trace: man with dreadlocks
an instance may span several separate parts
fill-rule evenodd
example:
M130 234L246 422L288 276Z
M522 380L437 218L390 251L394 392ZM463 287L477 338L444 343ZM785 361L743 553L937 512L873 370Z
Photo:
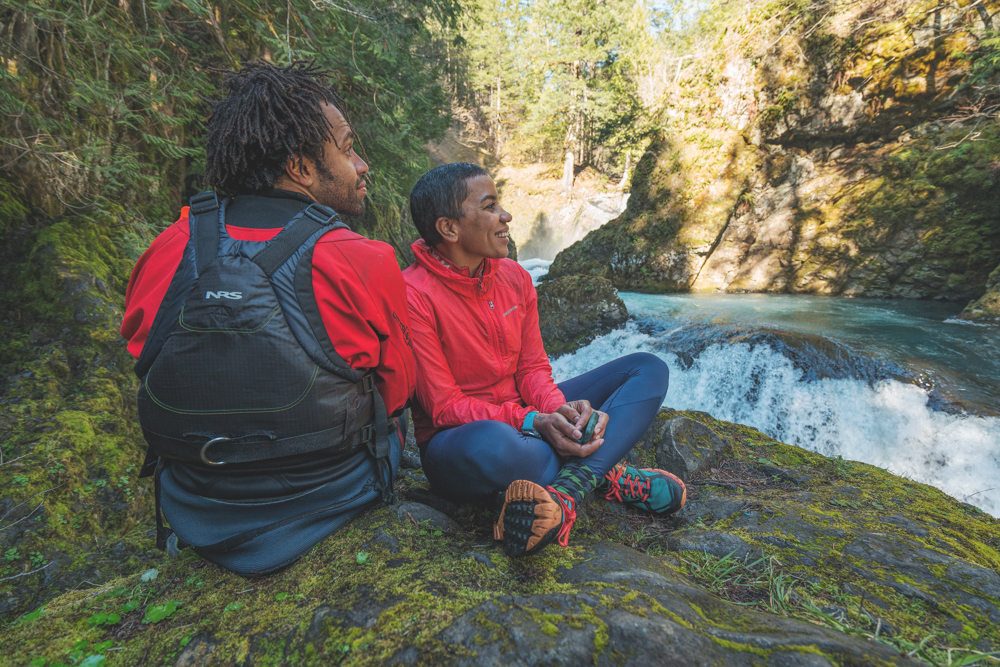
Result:
M401 457L401 436L396 421L415 386L415 364L410 346L405 287L391 246L353 233L336 214L363 214L368 166L355 150L355 136L343 102L327 82L327 72L308 62L279 67L263 62L252 62L225 77L226 98L215 105L208 123L206 179L215 189L193 197L178 221L157 237L135 266L128 288L122 333L137 361L139 418L149 447L142 475L155 475L157 545L170 551L189 545L206 558L244 576L264 574L287 565L379 499L391 500L393 478Z

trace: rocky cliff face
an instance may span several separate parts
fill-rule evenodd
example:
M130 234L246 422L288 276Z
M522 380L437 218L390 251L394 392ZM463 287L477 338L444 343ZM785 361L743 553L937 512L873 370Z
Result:
M694 60L665 102L663 135L648 148L636 171L627 212L557 256L549 275L589 273L607 277L620 289L656 292L764 291L877 297L969 299L983 294L989 274L1000 261L1000 124L964 108L977 99L978 91L964 87L971 56L986 25L975 11L925 3L879 2L746 9L744 25L723 27L718 44ZM996 2L986 2L991 13L1000 9Z

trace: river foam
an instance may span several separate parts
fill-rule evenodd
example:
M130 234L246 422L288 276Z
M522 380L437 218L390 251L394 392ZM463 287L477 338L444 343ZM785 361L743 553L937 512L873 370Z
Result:
M531 258L520 262L521 266L531 275L533 284L537 284L539 278L547 274L550 266L553 261L539 258Z
M636 351L648 351L662 358L671 369L670 387L664 405L679 409L703 410L722 420L748 424L779 440L827 455L874 464L894 473L936 487L995 516L1000 516L1000 418L948 413L931 409L925 388L890 379L873 382L850 378L824 378L806 382L804 373L779 352L766 345L741 343L709 345L693 358L682 362L674 353L664 351L656 338L644 332L632 321L626 327L599 338L586 347L553 361L554 376L559 381L581 374L611 360Z

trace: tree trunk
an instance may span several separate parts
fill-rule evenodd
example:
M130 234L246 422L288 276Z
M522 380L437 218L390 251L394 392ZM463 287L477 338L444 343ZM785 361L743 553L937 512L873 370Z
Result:
M209 23L214 36L234 69L239 69L239 65L227 46L221 25L223 23L220 7L209 7Z
M502 149L501 124L501 87L502 83L500 73L497 74L496 95L496 110L495 114L496 132L496 155L499 159Z
M993 31L992 22L992 17L990 14L982 4L977 4L976 9L984 25L985 31Z

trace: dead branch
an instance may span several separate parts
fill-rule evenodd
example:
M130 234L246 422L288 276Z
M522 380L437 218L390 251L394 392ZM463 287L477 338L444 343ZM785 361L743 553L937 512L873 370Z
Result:
M26 572L20 574L14 575L0 579L0 583L1 582L26 576L39 572L45 569L56 561L52 560L45 565L32 571Z

